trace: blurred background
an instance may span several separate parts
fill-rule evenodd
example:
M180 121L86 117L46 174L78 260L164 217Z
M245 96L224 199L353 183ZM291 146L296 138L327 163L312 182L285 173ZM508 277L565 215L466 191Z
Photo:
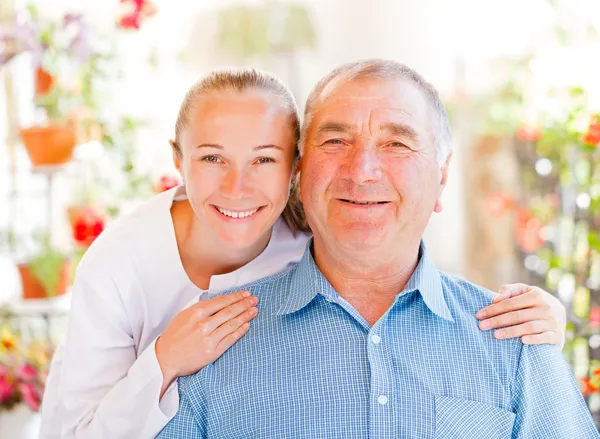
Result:
M455 151L442 214L435 214L425 236L439 268L495 290L504 283L519 281L538 285L559 296L569 311L569 326L564 352L593 414L600 421L600 53L600 3L596 0L355 0L238 1L130 0L83 1L78 0L0 0L0 439L34 438L39 428L39 408L47 366L55 346L63 337L70 303L69 288L77 262L92 242L113 221L156 193L179 184L167 139L172 138L179 104L191 83L216 67L250 65L272 71L293 89L301 110L309 90L318 79L340 63L375 57L391 58L415 68L440 90L452 121Z

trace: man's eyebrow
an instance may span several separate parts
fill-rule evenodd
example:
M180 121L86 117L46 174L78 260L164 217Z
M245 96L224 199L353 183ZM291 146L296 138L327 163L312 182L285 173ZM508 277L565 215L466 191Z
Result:
M410 138L415 141L419 139L419 137L415 130L411 127L407 125L403 124L393 123L386 123L380 127L381 131L385 131L389 132L394 135L399 136Z
M355 126L353 125L343 123L331 122L325 122L318 126L317 130L317 134L321 134L329 132L350 132L355 130Z

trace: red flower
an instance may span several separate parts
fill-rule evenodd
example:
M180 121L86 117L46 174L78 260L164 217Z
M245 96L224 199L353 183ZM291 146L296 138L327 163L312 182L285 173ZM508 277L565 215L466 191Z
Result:
M0 404L9 399L13 394L15 389L13 384L9 382L7 378L3 376L0 376Z
M532 142L536 142L540 139L542 135L542 130L538 127L534 127L522 124L518 128L516 134L518 138L524 141Z
M118 19L117 24L121 29L132 29L139 30L143 19L150 17L156 13L156 7L150 0L121 0L121 4L127 5L127 12Z
M134 13L128 14L121 17L118 21L118 26L123 29L129 30L132 29L139 30L141 23L141 18L139 13L135 12Z
M168 190L181 184L181 179L177 176L165 174L158 179L155 183L153 188L156 193L160 193Z
M589 145L594 146L598 146L600 143L600 114L596 114L592 116L590 124L588 130L583 138L583 142Z
M69 209L69 216L72 228L72 232L73 238L77 244L86 248L90 246L93 242L101 233L104 230L106 218L104 212L91 206L85 206L81 207L73 207Z
M599 391L600 390L598 387L591 383L591 381L589 377L585 377L581 379L582 389L582 393L585 397L591 393L595 393Z

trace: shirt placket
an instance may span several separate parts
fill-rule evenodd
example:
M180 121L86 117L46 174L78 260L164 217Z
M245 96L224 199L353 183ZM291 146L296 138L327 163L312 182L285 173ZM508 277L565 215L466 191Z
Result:
M394 388L394 383L390 357L389 341L387 336L385 323L387 320L387 316L375 324L368 332L367 345L367 352L371 373L371 377L369 438L394 438L395 423L395 411L398 406L396 401L397 395Z

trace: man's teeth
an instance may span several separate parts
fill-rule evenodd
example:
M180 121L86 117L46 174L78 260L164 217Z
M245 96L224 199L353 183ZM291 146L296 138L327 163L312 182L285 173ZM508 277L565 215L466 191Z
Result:
M248 211L242 212L234 212L217 207L216 207L219 212L224 215L227 216L234 218L244 218L253 215L259 209L253 209Z
M351 204L364 205L380 204L382 202L373 201L375 202L357 202L349 200L347 201L351 203Z

